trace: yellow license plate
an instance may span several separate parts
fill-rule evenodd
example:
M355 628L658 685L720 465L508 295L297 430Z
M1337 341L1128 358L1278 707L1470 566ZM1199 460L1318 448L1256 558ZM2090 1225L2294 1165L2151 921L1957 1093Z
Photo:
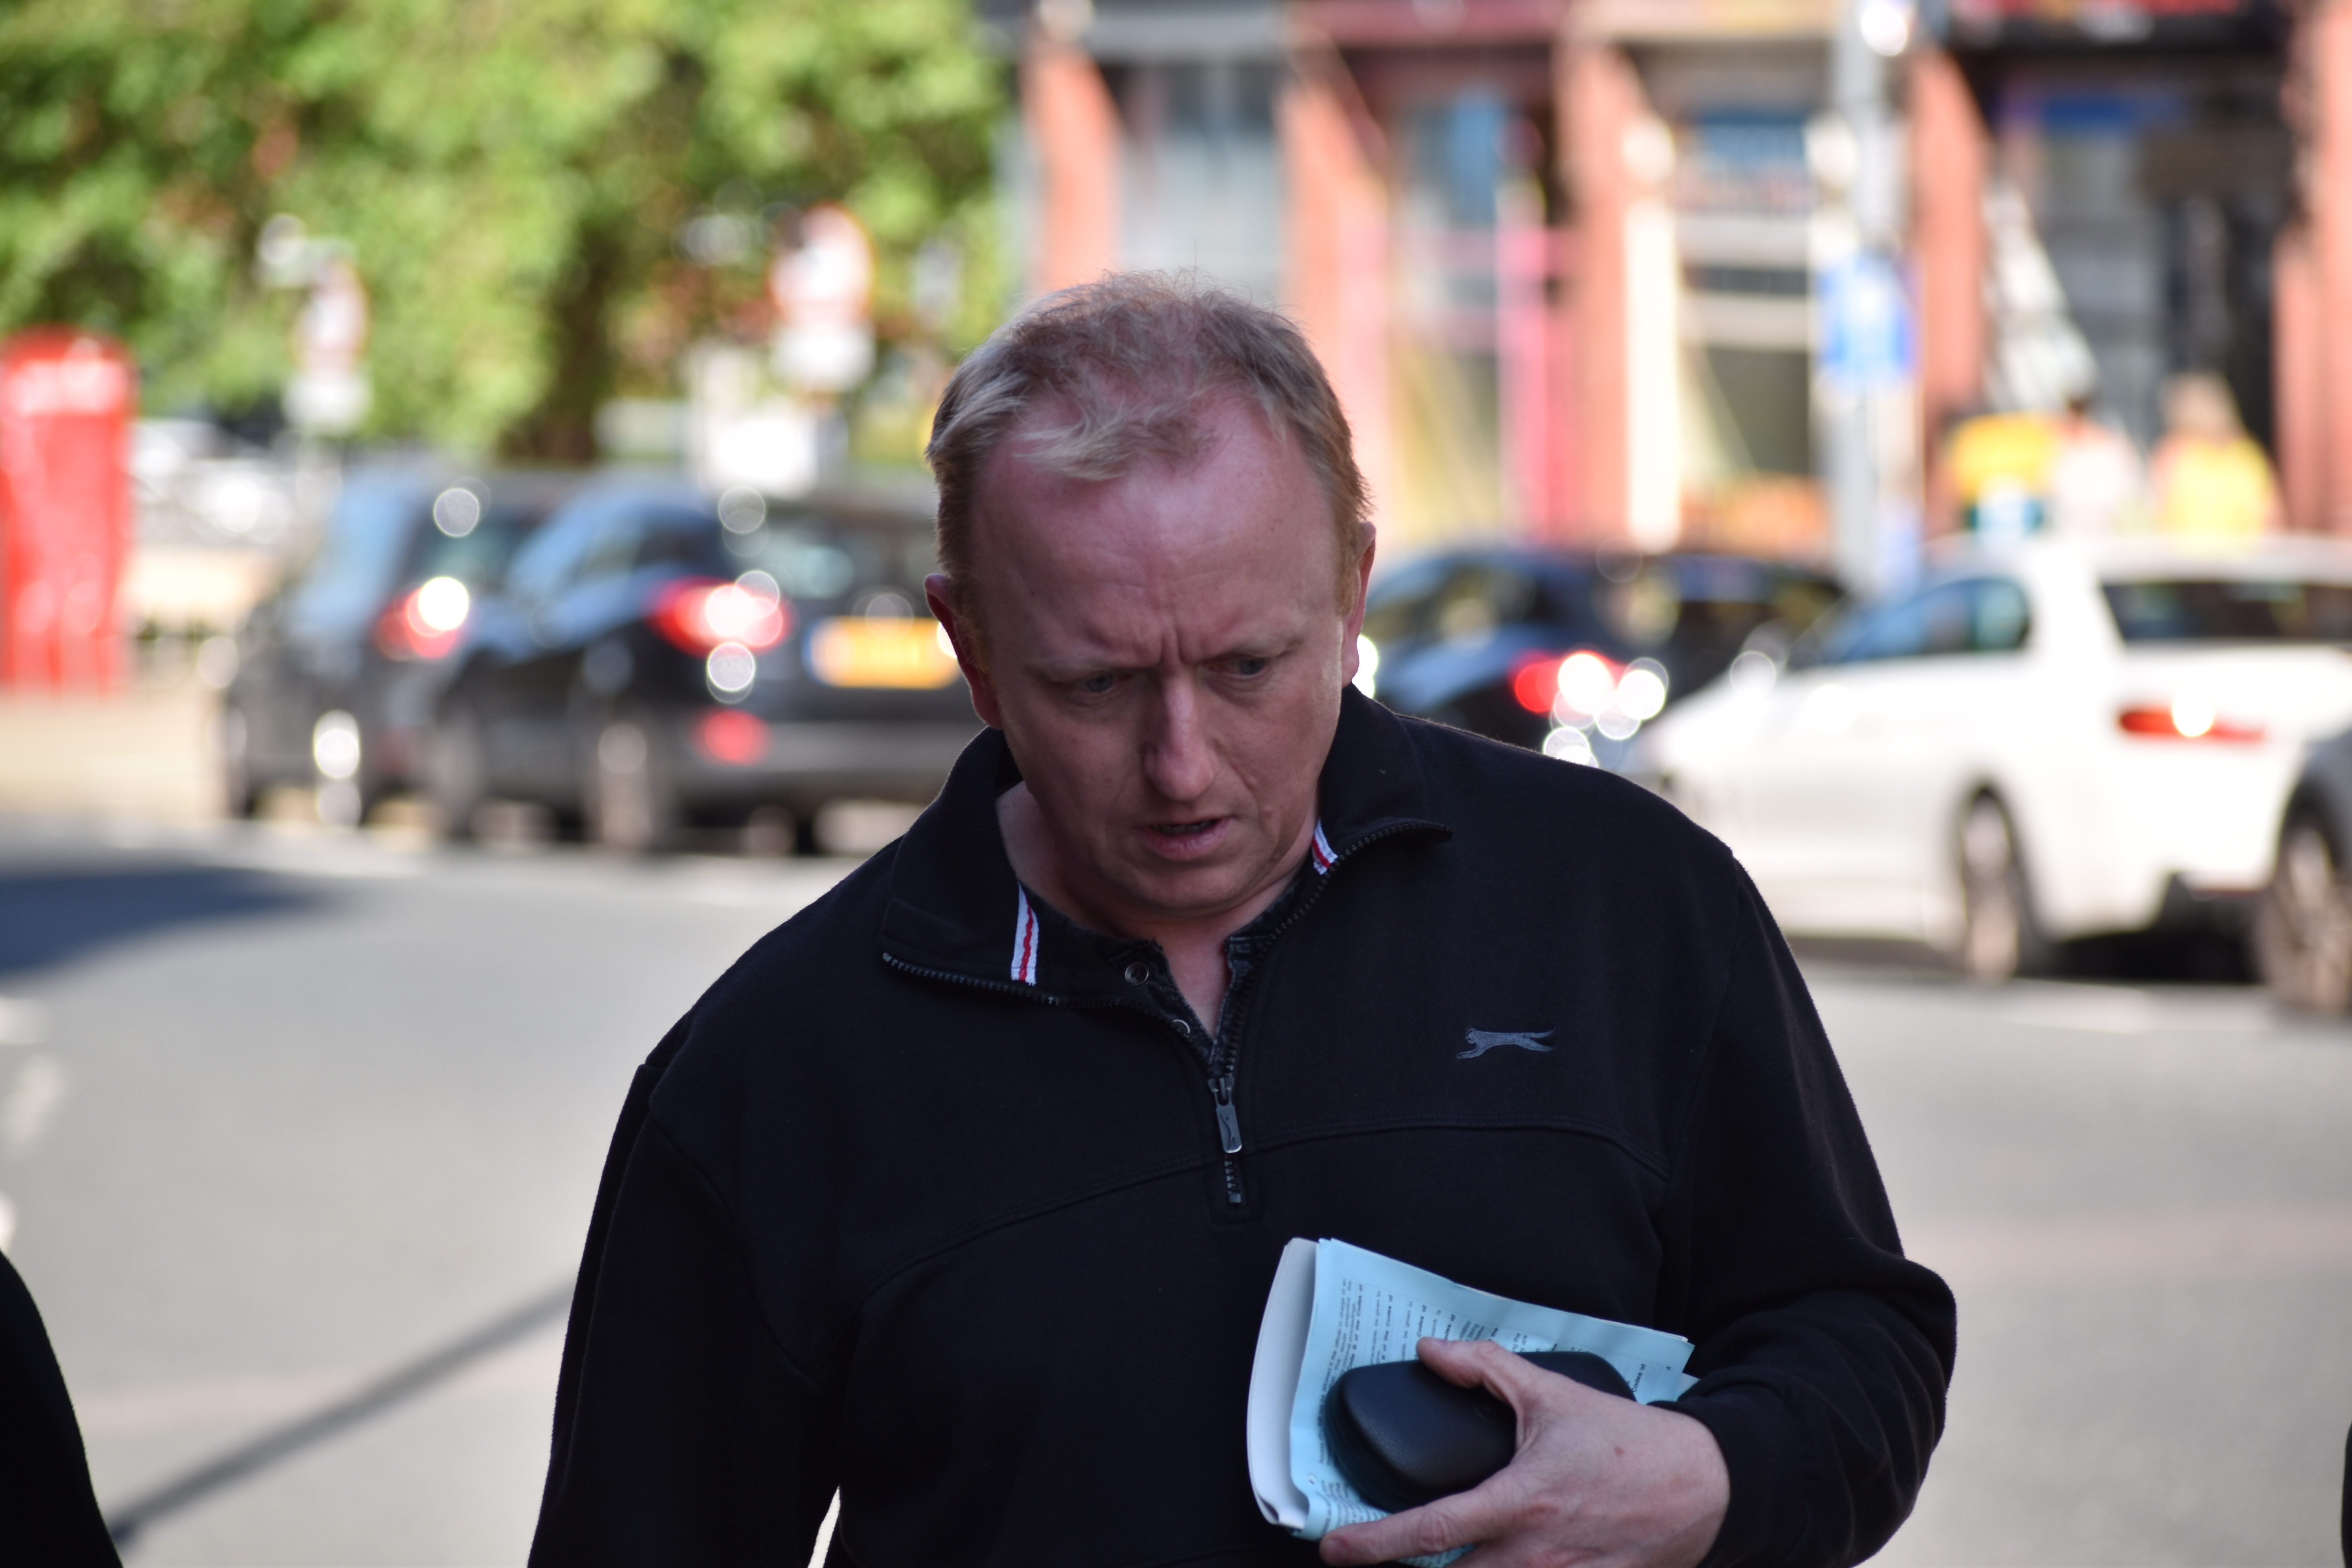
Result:
M826 619L813 628L808 644L808 662L817 679L834 687L934 689L954 682L959 669L937 622L927 617L853 616Z

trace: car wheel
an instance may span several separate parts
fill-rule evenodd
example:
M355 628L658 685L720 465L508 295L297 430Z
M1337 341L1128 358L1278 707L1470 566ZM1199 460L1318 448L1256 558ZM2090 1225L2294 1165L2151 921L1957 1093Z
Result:
M249 720L239 707L223 707L218 721L218 747L225 810L232 818L251 818L257 809L260 791L252 773Z
M437 718L427 735L425 773L425 793L443 837L455 840L474 837L477 817L486 795L484 751L479 721L469 708L458 707Z
M1961 821L1958 847L1963 921L1957 956L1962 972L1981 982L1999 982L2042 966L2045 948L2033 922L2029 890L2011 820L1998 800L1980 795L1970 804Z
M610 719L597 731L588 757L583 796L587 836L593 842L621 853L640 854L673 848L677 837L678 813L649 728L639 719L625 716Z
M2352 890L2326 829L2315 816L2298 816L2284 830L2273 879L2257 904L2252 936L2254 956L2263 979L2281 998L2294 1007L2319 1014L2340 1015L2352 1008Z

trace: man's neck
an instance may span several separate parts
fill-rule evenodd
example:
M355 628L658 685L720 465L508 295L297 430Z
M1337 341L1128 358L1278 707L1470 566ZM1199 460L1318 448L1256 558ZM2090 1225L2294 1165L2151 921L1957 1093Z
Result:
M1018 879L1080 925L1108 935L1155 941L1166 954L1174 980L1201 1022L1214 1031L1230 981L1224 942L1275 903L1306 858L1314 829L1310 817L1294 847L1275 871L1234 905L1200 915L1167 916L1129 907L1112 891L1087 887L1084 879L1068 875L1038 802L1022 783L997 797L997 817L1008 858Z

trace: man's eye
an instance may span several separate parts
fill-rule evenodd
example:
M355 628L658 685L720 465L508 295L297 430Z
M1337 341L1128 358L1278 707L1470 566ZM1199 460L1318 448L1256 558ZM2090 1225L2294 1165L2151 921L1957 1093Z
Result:
M1234 674L1244 677L1253 677L1262 673L1269 667L1270 659L1260 657L1250 657L1233 659L1230 668Z
M1099 695L1108 693L1116 685L1117 676L1109 672L1103 672L1084 678L1076 683L1078 690L1088 695Z

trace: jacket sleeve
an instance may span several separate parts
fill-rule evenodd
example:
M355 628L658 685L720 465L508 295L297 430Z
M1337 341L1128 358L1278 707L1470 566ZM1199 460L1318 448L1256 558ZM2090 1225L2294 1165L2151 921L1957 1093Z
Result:
M1717 1440L1730 1479L1729 1510L1705 1568L1849 1564L1876 1552L1910 1512L1942 1426L1955 1345L1955 1302L1939 1277L1904 1258L1890 1206L1853 1104L1794 961L1759 898L1742 877L1740 924L1725 994L1685 1131L1663 1220L1669 1260L1661 1305L1696 1347L1689 1368L1701 1381L1674 1406L1705 1423Z
M729 1205L651 1112L655 1089L687 1037L683 1020L635 1074L605 1164L570 1316L557 1394L551 1463L530 1562L531 1568L694 1563L804 1564L835 1487L830 1401L774 1341L754 1299Z

